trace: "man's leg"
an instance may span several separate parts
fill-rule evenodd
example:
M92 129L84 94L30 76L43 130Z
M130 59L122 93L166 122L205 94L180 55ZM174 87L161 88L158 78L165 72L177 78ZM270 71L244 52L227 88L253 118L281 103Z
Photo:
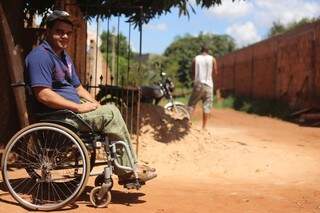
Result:
M89 123L95 131L100 132L106 133L111 140L119 140L125 142L129 146L131 154L133 158L135 163L137 163L137 161L135 153L131 143L130 136L125 123L120 112L117 107L111 104L106 104L108 105L103 105L95 110L90 112L84 113L80 115L83 119ZM123 166L130 166L129 160L126 154L121 153L121 159Z
M210 117L210 113L207 113L203 111L202 127L202 129L206 130L207 122Z
M193 87L192 93L189 99L188 104L188 110L191 116L192 118L193 116L194 110L196 106L196 105L201 98L201 84L199 83L195 83Z
M107 104L109 105L104 105L93 111L86 113L81 114L81 117L89 123L96 131L100 131L108 135L110 140L120 140L124 142L128 145L135 164L137 164L137 159L131 142L129 133L125 123L120 112L117 107L111 104ZM138 174L142 181L146 181L155 177L156 178L155 169L146 166L138 165ZM122 166L132 167L129 160L123 149L119 149L120 159ZM132 178L132 173L118 169L116 169L115 172L119 177Z
M208 120L209 120L212 107L213 103L213 93L212 88L206 85L204 87L204 91L205 95L203 101L203 114L202 125L202 129L206 129Z

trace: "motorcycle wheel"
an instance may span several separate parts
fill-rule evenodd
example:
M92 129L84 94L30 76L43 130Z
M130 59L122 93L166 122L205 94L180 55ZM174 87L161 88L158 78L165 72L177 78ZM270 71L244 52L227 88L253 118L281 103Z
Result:
M189 112L184 105L170 105L166 107L165 108L165 112L172 117L172 118L181 120L185 119L190 120L190 114Z

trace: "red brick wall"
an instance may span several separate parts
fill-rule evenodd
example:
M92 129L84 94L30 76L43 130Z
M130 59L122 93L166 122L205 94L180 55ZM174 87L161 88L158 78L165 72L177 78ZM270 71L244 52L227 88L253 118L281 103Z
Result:
M315 34L313 50L314 53L313 58L314 67L312 68L315 70L314 75L314 81L312 82L314 85L314 91L313 95L317 98L319 99L320 97L320 24L317 24L315 28Z
M275 44L270 41L266 41L266 43L258 43L252 47L252 54L251 58L252 62L252 88L251 96L259 98L273 98L275 95L275 81L274 77L275 67L275 62L276 60L274 52L275 52Z
M217 78L216 87L222 91L222 94L230 94L230 92L235 95L256 98L275 99L284 101L290 104L291 108L301 108L316 104L320 104L320 22L306 25L288 33L265 40L245 48L236 51L222 57L218 58L218 65L220 74Z

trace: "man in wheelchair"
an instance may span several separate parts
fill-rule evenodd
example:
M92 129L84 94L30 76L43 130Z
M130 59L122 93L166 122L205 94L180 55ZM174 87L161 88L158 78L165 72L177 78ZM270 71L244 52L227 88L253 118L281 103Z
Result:
M139 180L143 185L147 181L156 177L156 173L155 169L138 163L130 141L130 137L125 123L118 109L113 105L100 105L80 83L75 67L71 59L66 50L73 32L73 24L68 13L64 11L58 11L56 10L45 19L46 29L46 39L37 47L32 50L26 58L26 70L27 84L31 87L33 95L36 100L36 112L51 112L57 110L69 110L75 113L90 125L95 131L100 131L108 136L109 140L119 140L125 142L128 146L137 169ZM114 170L118 176L120 184L124 184L134 180L134 173L119 169ZM65 116L60 117L65 122L70 123L78 128L82 128L81 124L78 120ZM123 154L120 158L123 166L131 166L127 155Z

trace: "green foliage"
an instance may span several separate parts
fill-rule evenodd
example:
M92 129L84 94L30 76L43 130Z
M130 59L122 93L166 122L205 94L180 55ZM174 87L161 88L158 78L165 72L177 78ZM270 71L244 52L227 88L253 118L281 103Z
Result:
M132 52L131 48L129 49L127 38L120 32L119 37L117 34L109 32L103 31L100 36L101 42L100 51L103 53L107 53L111 54L114 47L115 53L119 53L119 55L125 58L128 58L128 51Z
M236 46L233 38L227 35L221 35L207 34L201 33L197 36L192 36L188 34L182 37L177 37L173 43L165 50L164 55L166 57L163 65L165 70L173 76L175 76L177 87L183 87L190 88L192 83L190 76L191 66L193 58L200 53L201 46L205 43L209 47L210 53L216 56L220 56L230 52L234 51Z
M31 27L33 21L34 15L36 15L37 14L42 16L45 17L50 13L50 10L52 10L54 6L55 0L49 0L45 1L41 0L25 0L23 1L24 7L23 5L24 18Z
M277 35L282 34L287 31L286 27L282 24L279 22L273 22L273 25L269 31L268 36L269 37L275 36Z
M139 26L140 23L148 23L152 19L156 17L161 15L170 13L173 8L178 8L180 17L182 15L189 16L189 11L195 12L195 11L190 0L120 0L76 0L76 2L80 7L82 11L85 15L86 19L91 19L98 16L104 19L109 17L114 16L122 15L128 18L128 21L135 23L135 26ZM28 14L31 15L38 14L43 16L47 14L49 10L54 9L55 0L49 0L45 1L41 0L24 0L24 13L27 20L28 18ZM196 0L195 3L203 8L208 8L216 5L221 4L221 0Z
M285 25L279 22L281 21L273 22L273 26L270 29L268 35L268 37L271 37L282 34L289 31L297 28L301 26L306 24L315 22L315 21L319 20L318 18L314 18L310 19L308 18L304 18L298 21L294 21L286 25Z
M139 63L136 59L136 53L133 53L131 49L128 45L127 37L120 33L118 37L118 35L110 32L110 33L103 31L100 36L101 41L100 50L102 53L106 62L107 62L114 80L113 79L113 84L126 86L131 85L135 85L141 77L138 73L139 67ZM130 65L130 70L128 70L128 65ZM112 65L114 62L114 68ZM112 53L114 50L114 54Z
M151 84L160 80L160 72L164 71L163 69L163 65L162 65L165 59L163 56L154 54L155 55L149 55L149 56L148 60L144 63L143 64L142 70L145 74L145 78L143 84L143 85L147 85Z
M182 15L189 16L189 11L194 12L194 9L190 1L191 0L120 0L122 1L116 0L77 0L81 7L81 8L85 15L86 13L88 18L98 15L103 18L113 16L117 16L120 14L128 18L128 21L135 23L135 26L139 26L140 23L148 23L152 19L161 15L170 13L173 8L178 8L180 17ZM204 8L208 8L217 4L221 4L221 0L197 0L194 2Z
M163 71L163 66L161 65L165 62L165 57L158 55L151 55L147 54L140 57L137 53L132 52L131 47L129 50L127 38L123 34L119 34L119 38L116 34L104 32L100 36L101 40L101 44L100 49L103 54L105 59L109 64L110 69L114 78L113 84L124 85L124 86L133 85L148 85L160 80L160 71ZM114 62L114 69L112 69L112 62ZM128 71L128 65L130 65L129 72ZM114 51L114 54L111 52Z
M229 96L226 98L218 101L214 96L214 100L213 103L214 108L220 109L225 108L233 108L235 100L235 98L233 96Z

